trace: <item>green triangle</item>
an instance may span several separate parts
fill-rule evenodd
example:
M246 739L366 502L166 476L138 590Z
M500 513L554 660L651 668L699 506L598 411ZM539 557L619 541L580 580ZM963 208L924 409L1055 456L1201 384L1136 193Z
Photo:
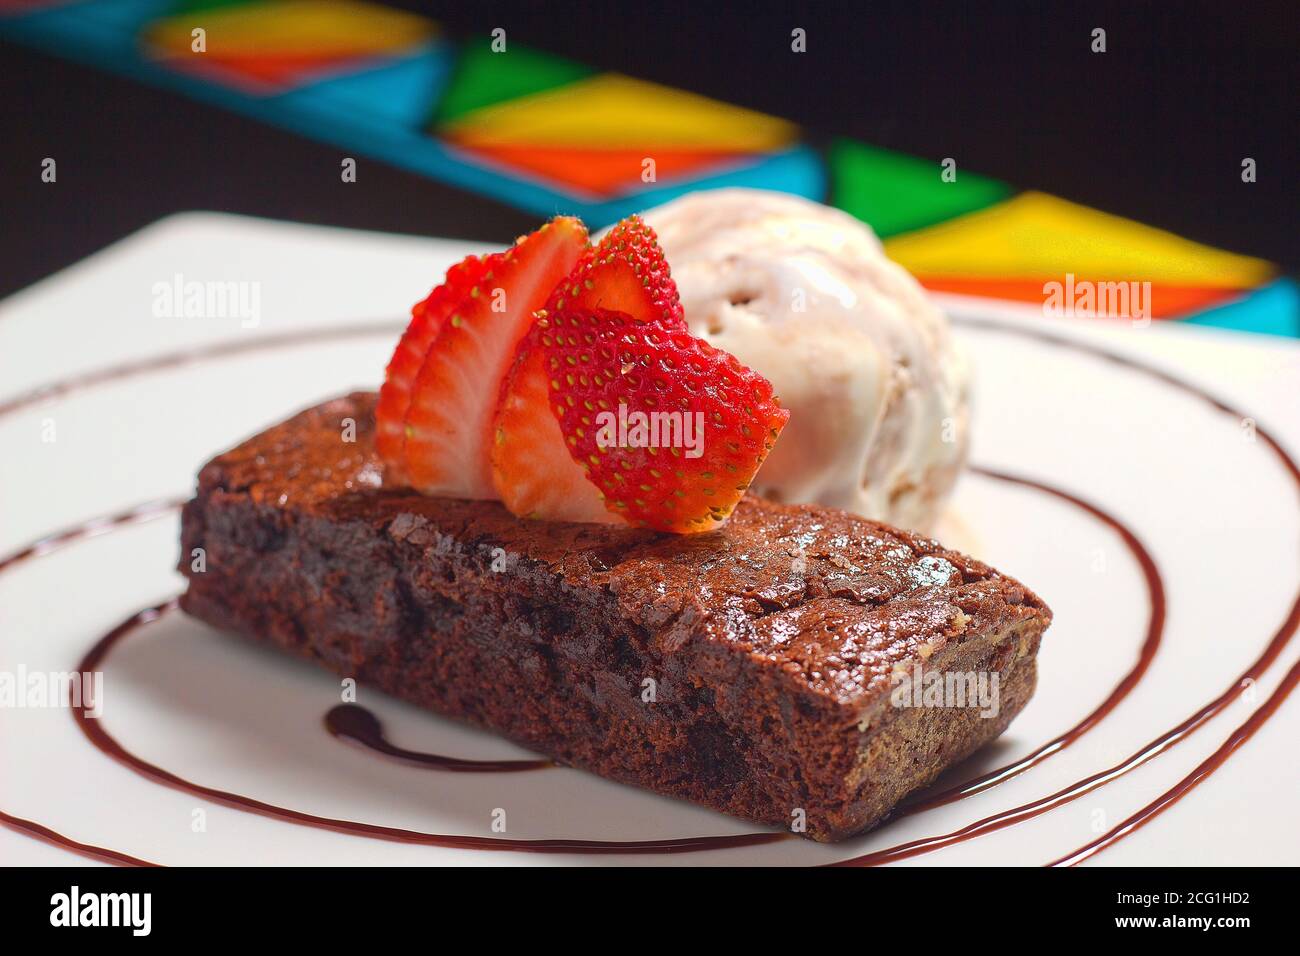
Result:
M992 205L1012 194L1013 188L1004 182L968 172L958 167L954 181L944 182L940 164L846 139L836 139L829 148L833 204L872 225L878 236L884 237L928 226Z
M559 87L592 75L595 71L586 65L511 42L503 52L492 52L490 39L483 38L461 44L453 77L436 113L436 123L444 123L486 106Z

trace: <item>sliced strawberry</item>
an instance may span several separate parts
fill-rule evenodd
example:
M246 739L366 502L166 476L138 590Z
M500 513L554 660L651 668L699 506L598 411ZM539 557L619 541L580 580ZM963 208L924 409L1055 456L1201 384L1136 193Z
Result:
M549 406L548 382L542 338L548 327L544 317L521 344L517 359L503 384L495 421L492 460L493 482L499 498L516 515L557 520L626 524L625 518L605 508L604 498L566 448L556 415ZM636 215L619 222L595 247L586 251L566 279L557 286L547 302L547 313L582 309L617 308L634 319L685 330L686 326L676 287L653 230Z
M407 480L404 455L406 414L409 408L411 391L429 347L440 332L447 318L488 270L499 266L503 253L486 257L470 256L449 268L443 283L433 289L429 296L412 307L412 319L397 346L388 365L376 409L376 449L385 467L385 480L391 484L405 484Z
M619 222L597 245L586 252L564 282L557 287L546 305L547 312L569 309L602 309L620 311L639 321L657 321L668 327L686 328L678 291L653 229L638 216L634 215Z
M513 514L523 517L562 521L626 524L625 520L606 509L602 495L568 451L557 416L550 406L546 356L536 333L522 344L520 354L503 383L494 423L494 442L491 454L493 481L498 497ZM549 327L543 319L536 331Z
M550 519L589 512L595 499L580 485L572 468L562 468L541 414L540 376L545 376L549 409L571 461L603 497L605 508L633 525L683 533L706 531L721 525L739 501L787 421L789 413L780 407L769 382L730 356L682 330L637 321L623 312L556 311L539 320L520 361L504 387L493 460L494 474L503 499L513 511ZM532 469L542 476L527 482Z
M411 486L426 494L479 499L494 497L489 462L491 426L502 379L524 335L555 285L571 270L586 246L586 228L574 217L557 217L529 236L523 237L482 275L453 309L428 349L413 388L405 422L405 465Z

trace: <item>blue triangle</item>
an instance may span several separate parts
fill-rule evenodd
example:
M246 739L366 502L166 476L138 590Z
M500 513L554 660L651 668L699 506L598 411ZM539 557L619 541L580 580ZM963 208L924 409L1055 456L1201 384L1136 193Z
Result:
M294 90L279 98L289 105L340 115L350 120L387 126L420 127L426 124L450 74L451 60L445 44L434 42L396 60L387 60L377 66L330 77Z
M75 12L79 15L114 26L119 29L133 34L148 22L168 15L175 12L176 0L94 0L75 6Z
M1295 337L1300 337L1300 288L1289 279L1282 278L1223 305L1200 312L1184 320L1191 324L1211 326L1236 330Z

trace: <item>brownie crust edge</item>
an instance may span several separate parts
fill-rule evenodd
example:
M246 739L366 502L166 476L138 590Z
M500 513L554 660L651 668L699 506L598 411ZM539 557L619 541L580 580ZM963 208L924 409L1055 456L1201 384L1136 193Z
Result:
M309 409L212 460L201 472L196 497L183 509L181 570L190 581L181 607L201 620L272 645L425 708L491 730L560 762L769 826L805 825L801 835L824 841L843 839L880 823L905 796L1000 734L1034 693L1036 652L1051 611L1020 583L925 538L829 509L783 506L747 497L724 530L687 539L619 528L520 521L494 503L434 499L383 488L372 445L374 395L359 393ZM895 707L890 694L899 674L916 669L997 674L1000 698L996 715L982 717L976 708ZM203 547L206 570L194 572L188 555ZM355 424L355 442L343 441L347 419Z

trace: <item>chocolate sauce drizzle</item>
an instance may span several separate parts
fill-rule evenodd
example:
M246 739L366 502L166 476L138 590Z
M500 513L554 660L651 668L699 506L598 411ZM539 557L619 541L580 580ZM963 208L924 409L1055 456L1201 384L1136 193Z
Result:
M788 833L774 831L731 836L652 841L581 841L559 840L529 841L433 834L324 817L276 806L242 795L194 783L136 756L107 732L102 719L92 719L73 708L73 716L80 729L97 749L153 781L238 809L294 823L379 839L463 849L592 854L627 853L680 853L761 844L787 839ZM402 750L385 741L379 721L361 707L349 705L334 708L325 718L328 730L386 755L440 769L475 762ZM0 562L0 572L21 560L46 554L62 546L115 528L160 516L176 508L180 502L155 502L54 535ZM99 640L77 665L80 672L102 670L111 651L131 633L178 608L177 598L134 614ZM1049 742L1025 759L965 784L935 805L980 792L1063 749ZM144 860L67 839L35 823L13 819L19 829L77 852L114 862L148 866ZM1043 490L1083 506L1086 513L1098 515L1107 524L1118 529L1142 561L1151 559L1135 536L1116 519L1068 494L1031 481L986 471L986 475ZM1136 684L1154 651L1150 637L1134 670L1139 672L1131 681L1127 676L1101 706L1111 707ZM1080 725L1063 735L1072 741L1101 720L1095 709ZM1163 586L1152 562L1153 621L1163 621L1163 614L1155 613L1155 595L1163 595ZM1160 626L1153 631L1158 644Z
M101 720L90 719L74 708L72 714L83 733L103 753L157 782L239 809L290 822L373 838L460 849L589 854L680 853L764 844L789 838L787 833L774 831L729 836L642 841L527 840L434 834L316 816L188 781L131 753L105 730ZM1118 533L1140 566L1152 602L1147 631L1135 665L1098 706L1079 723L1021 759L942 792L923 796L900 809L899 815L914 814L985 791L1060 752L1100 723L1142 680L1160 644L1165 618L1165 591L1155 562L1136 535L1114 516L1068 492L1027 478L977 467L976 472L1053 495L1080 508ZM1298 593L1290 613L1257 659L1216 698L1121 762L1041 799L983 819L953 832L875 851L834 865L859 866L890 862L962 842L1045 813L1109 783L1184 740L1233 701L1244 681L1256 679L1273 663L1300 626L1300 597ZM329 330L294 333L179 353L110 368L37 389L0 405L0 417L48 399L113 380L198 361L272 348L391 333L397 326L358 324ZM1300 680L1300 661L1289 670L1274 693L1197 768L1155 800L1104 835L1048 865L1074 865L1093 856L1145 825L1213 773L1275 713ZM398 760L452 772L511 772L551 765L549 761L473 761L405 750L387 741L376 718L354 705L334 709L325 718L330 733ZM958 319L959 324L982 330L1017 335L1061 347L1072 348L1151 377L1198 398L1239 421L1246 416L1193 385L1145 363L1057 333L990 320ZM0 573L25 559L42 556L64 545L159 516L177 508L179 501L153 502L46 537L0 561ZM84 856L124 865L156 865L128 854L76 841L35 822L0 811L0 824ZM178 607L175 599L132 615L98 641L78 666L83 670L99 670L112 648L130 633ZM1280 460L1300 490L1300 467L1268 432L1256 426L1256 435Z
M325 714L323 722L328 732L336 738L353 742L374 752L402 762L443 771L470 773L494 772L503 773L527 771L550 768L558 765L548 759L469 760L410 750L396 746L387 740L380 720L369 710L354 703L337 705Z
M981 819L950 833L911 841L839 862L835 866L875 866L947 847L1028 820L1079 798L1115 780L1181 742L1234 701L1246 681L1257 679L1275 660L1300 627L1300 591L1289 612L1262 652L1220 695L1116 765L1097 772L1043 798ZM1193 772L1114 829L1076 851L1051 862L1049 866L1074 865L1116 843L1154 818L1209 776L1272 715L1295 686L1295 675L1289 672L1273 696L1217 750ZM983 330L1018 335L1062 347L1078 349L1100 359L1149 376L1201 400L1240 422L1248 417L1189 382L1132 358L1043 329L1030 329L993 320L963 319L960 324ZM1019 762L919 803L920 810L978 792L981 781L1001 782L1004 771L1017 767ZM1300 492L1300 466L1270 434L1257 426L1256 437L1266 444L1283 465ZM1118 702L1107 700L1097 709L1108 713ZM1125 534L1126 544L1142 545ZM1133 552L1148 573L1148 569L1137 551ZM1070 730L1063 736L1078 739Z
M331 327L257 336L159 355L108 367L38 387L0 404L0 418L31 406L92 387L149 373L210 361L280 348L329 343L376 336L400 334L406 326L400 323L357 322Z
M962 784L934 794L923 793L919 798L905 803L894 815L902 817L937 807L982 792L1026 771L1064 749L1088 732L1113 710L1141 681L1160 647L1166 619L1166 597L1162 577L1152 556L1140 539L1129 528L1107 512L1079 497L1041 482L991 469L972 466L971 472L1002 481L1034 489L1061 499L1082 510L1112 529L1118 534L1140 567L1148 594L1150 609L1145 637L1136 662L1104 700L1081 721L1019 760L980 775Z
M17 817L0 810L0 824L40 841L91 859L123 866L144 867L156 867L160 865L117 851L90 844L81 843L36 822Z
M1082 862L1134 832L1175 803L1211 775L1271 717L1300 682L1300 661L1296 661L1286 673L1275 692L1245 721L1232 732L1222 745L1179 782L1114 828L1086 845L1052 862L1049 866L1072 866ZM1292 613L1292 632L1300 614Z
M840 862L839 866L869 866L891 862L959 843L1030 819L1069 803L1128 773L1184 740L1234 701L1247 681L1257 679L1276 659L1300 625L1300 598L1299 594L1287 617L1261 654L1218 696L1181 722L1147 743L1118 764L1090 775L1038 800L986 817L958 830L897 845ZM1180 798L1221 765L1234 750L1247 740L1280 704L1294 686L1297 668L1293 667L1272 697L1204 763L1164 795L1140 810L1118 827L1084 847L1048 865L1073 865L1111 845L1143 825Z
M311 827L403 843L473 850L507 850L540 853L623 854L653 853L660 854L685 853L771 843L788 837L784 832L762 832L723 836L641 841L529 840L437 834L326 817L271 804L261 800L193 782L145 760L123 747L104 727L102 719L89 718L81 709L72 709L74 720L93 745L105 754L155 782L247 812ZM107 656L124 637L179 607L176 598L132 615L99 640L77 666L83 671L102 670Z

